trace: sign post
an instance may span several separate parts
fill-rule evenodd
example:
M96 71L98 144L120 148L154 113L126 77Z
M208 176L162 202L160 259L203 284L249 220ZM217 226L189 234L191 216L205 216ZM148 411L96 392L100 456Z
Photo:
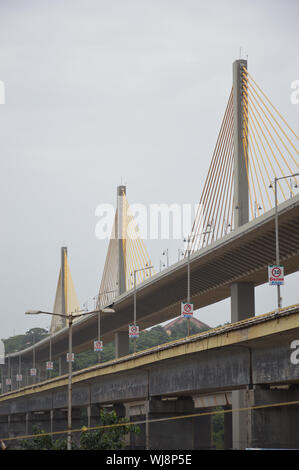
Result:
M0 340L0 363L1 365L5 364L5 348L4 344L2 340Z
M189 302L181 302L181 315L186 318L192 318L193 316L193 304Z
M72 353L71 360L71 362L74 362L74 353ZM67 362L69 362L69 358L70 356L68 352L67 355L67 360L66 358Z
M94 352L99 352L103 351L103 341L97 340L95 341L94 342Z
M134 324L130 325L129 326L129 337L131 338L135 338L135 339L139 337L139 326L138 326Z
M268 268L268 275L269 285L272 286L277 286L284 285L284 267L281 265L269 265Z

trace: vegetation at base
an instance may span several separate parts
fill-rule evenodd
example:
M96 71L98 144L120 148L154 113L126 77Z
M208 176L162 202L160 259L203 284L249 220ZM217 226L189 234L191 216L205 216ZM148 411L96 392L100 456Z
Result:
M130 422L125 418L119 418L114 410L111 413L104 409L100 410L99 421L99 426L104 426L120 424L125 424L122 426L116 426L111 428L86 431L85 432L83 427L80 437L80 443L77 445L73 435L72 442L72 450L119 450L125 448L125 437L129 432L138 434L140 432L140 428L135 425L125 425ZM67 450L67 442L66 438L62 438L55 440L51 435L47 435L39 426L34 426L32 434L37 436L27 440L21 441L20 448L22 450Z
M217 450L225 449L224 448L224 414L222 413L218 413L213 415L212 416L212 431L213 447ZM218 407L215 411L219 411L222 410L222 407Z
M27 440L22 440L20 444L20 449L23 450L67 450L67 443L66 439L62 439L54 440L51 435L47 435L44 430L37 426L33 426L32 434L37 436L31 439ZM39 435L44 434L46 435Z
M133 425L124 425L122 426L116 426L111 428L94 430L82 432L80 438L80 449L87 450L119 450L124 448L126 444L124 439L129 432L139 434L140 430L139 426ZM118 418L115 411L109 412L105 409L100 411L100 425L109 425L130 423L127 418Z

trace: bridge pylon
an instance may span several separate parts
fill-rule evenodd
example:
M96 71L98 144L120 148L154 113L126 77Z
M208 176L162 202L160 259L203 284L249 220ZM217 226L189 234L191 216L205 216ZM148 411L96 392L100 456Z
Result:
M152 264L144 242L140 235L138 225L134 219L134 216L126 197L126 185L119 185L117 188L117 202L114 220L100 286L96 307L100 309L113 303L114 299L130 290L134 288L134 277L137 285L154 273L154 269L149 269ZM126 325L114 333L115 351L116 358L129 354L129 346L128 325ZM133 310L132 312L132 323L133 321Z
M247 70L247 60L236 60L233 64L233 134L234 150L233 154L234 162L234 228L237 229L249 221L249 194L248 171L249 166L248 155L248 134L245 129L248 129L248 117L244 95L247 91L247 83L245 70ZM236 322L255 315L255 306L254 283L248 283L236 282L231 285L231 321ZM247 415L243 412L233 411L235 410L246 407L246 390L237 390L232 392L232 445L234 449L241 449L246 447L247 443Z
M54 303L53 312L66 315L72 312L78 311L80 310L80 306L71 275L67 255L67 247L61 247L61 264L57 286L55 299ZM62 317L52 316L50 331L53 333L58 330L67 326L67 319Z

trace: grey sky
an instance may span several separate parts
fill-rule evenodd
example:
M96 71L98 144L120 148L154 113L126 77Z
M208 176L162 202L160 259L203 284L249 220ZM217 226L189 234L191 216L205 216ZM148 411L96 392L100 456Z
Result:
M298 19L299 7L297 0L218 1L182 0L58 0L0 0L0 78L6 85L6 105L0 105L1 214L2 218L0 251L1 319L0 338L20 333L34 326L48 326L49 318L25 318L24 311L29 308L53 309L60 258L60 246L67 245L72 274L80 302L90 299L98 292L107 244L95 238L95 207L102 202L115 203L117 184L126 181L128 201L143 203L193 203L198 202L231 86L232 62L239 57L240 46L243 56L248 55L250 71L294 129L298 131L299 106L290 103L291 82L299 77L298 43L299 39ZM213 326L229 319L229 300L201 311L198 317ZM261 313L275 307L275 292L269 287L257 288L257 311ZM284 304L297 302L298 275L292 275L283 289ZM163 240L147 244L153 261L158 269L162 249L168 245ZM171 262L177 261L178 242L169 243Z

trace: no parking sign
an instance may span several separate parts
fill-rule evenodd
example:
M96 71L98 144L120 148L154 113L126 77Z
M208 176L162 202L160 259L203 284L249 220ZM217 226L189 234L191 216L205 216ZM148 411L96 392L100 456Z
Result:
M103 351L103 342L99 340L95 340L97 341L94 341L94 350L95 352L99 352Z
M181 305L181 315L185 317L185 318L189 318L193 317L193 304L188 302L182 302Z
M46 370L53 370L53 362L51 361L47 361L46 364Z
M132 338L138 338L139 336L139 326L132 324L134 325L129 325L129 337Z
M284 267L281 265L269 265L268 267L268 271L269 285L273 286L282 285L284 284Z

